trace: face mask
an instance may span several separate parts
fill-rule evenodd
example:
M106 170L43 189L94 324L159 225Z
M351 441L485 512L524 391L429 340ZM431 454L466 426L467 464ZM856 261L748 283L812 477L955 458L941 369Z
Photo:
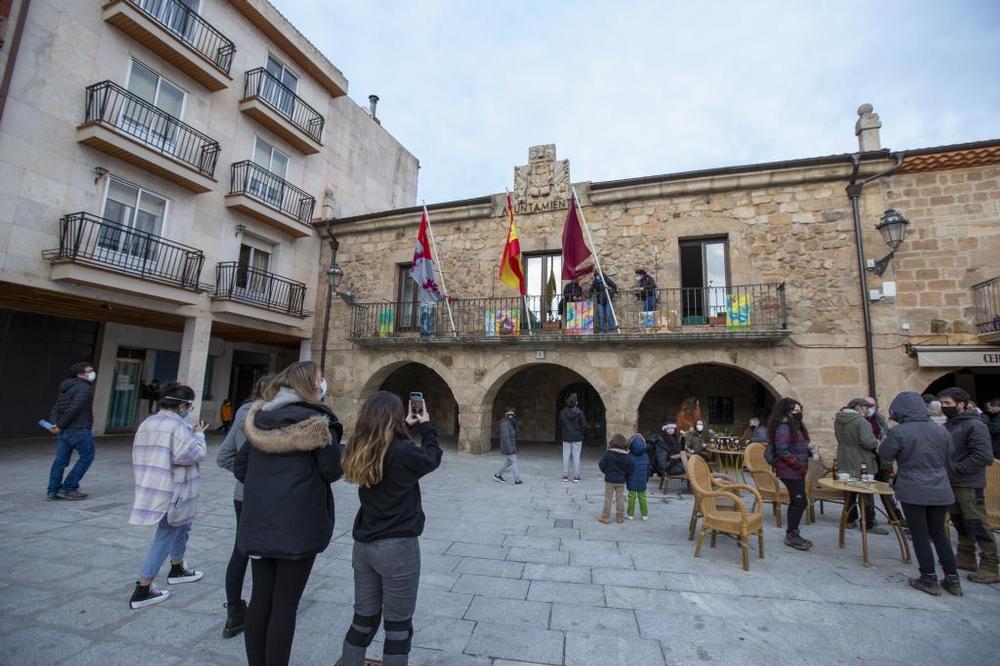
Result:
M187 418L190 413L190 408L186 407L183 407L178 410L178 414L180 415L182 419Z
M702 425L698 425L697 424L696 429L698 432L702 432L704 430L704 426Z
M801 422L803 417L802 412L791 413L792 420L793 419L796 421Z
M319 399L322 400L326 397L328 389L327 379L323 378L320 383L320 390Z
M874 416L875 412L875 408L871 407L869 407L866 412L866 416L870 417Z
M957 406L942 406L941 409L943 415L950 419L960 414Z
M92 370L85 377L86 381L93 383L95 381L96 377L96 372Z

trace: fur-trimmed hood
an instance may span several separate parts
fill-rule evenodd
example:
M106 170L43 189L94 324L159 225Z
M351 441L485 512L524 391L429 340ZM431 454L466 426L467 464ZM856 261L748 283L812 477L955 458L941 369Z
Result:
M256 401L251 406L245 422L244 430L248 441L257 449L266 453L275 454L311 451L329 446L333 441L332 428L343 429L330 411L322 406L316 406L300 403L287 404L271 410L261 410L266 404L262 401Z

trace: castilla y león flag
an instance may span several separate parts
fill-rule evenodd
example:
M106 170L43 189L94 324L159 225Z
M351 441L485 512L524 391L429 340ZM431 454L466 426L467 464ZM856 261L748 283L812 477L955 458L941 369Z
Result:
M432 303L441 301L444 297L440 290L436 279L434 262L428 235L429 221L426 208L422 215L412 264L411 275L413 279L417 284L419 289L419 299L421 303Z
M575 196L571 196L571 203L564 227L562 239L562 279L571 280L594 271L593 263L584 264L592 257L591 251L587 246L584 240L577 214L577 204Z
M507 205L509 224L507 238L504 246L500 263L499 276L499 281L519 291L522 296L526 294L526 282L524 276L523 265L519 240L515 224L512 204L509 192L507 198Z

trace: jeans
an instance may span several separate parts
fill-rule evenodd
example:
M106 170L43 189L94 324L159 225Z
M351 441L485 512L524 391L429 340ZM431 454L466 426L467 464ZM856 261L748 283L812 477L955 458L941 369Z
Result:
M781 479L788 491L790 499L790 503L787 513L787 532L793 532L798 530L803 515L807 504L805 494L805 480L801 478L799 479Z
M295 629L297 608L315 560L315 555L297 560L266 558L252 560L253 586L251 600L245 619L245 644L249 666L288 666Z
M570 458L572 455L574 467L574 478L580 478L580 462L582 442L569 442L563 441L563 477L568 476Z
M644 311L648 312L656 310L656 293L649 293L644 296Z
M628 503L627 512L629 516L635 516L635 505L637 499L641 515L644 517L648 516L647 491L645 490L628 490Z
M624 493L625 487L623 483L613 483L605 482L605 488L604 503L601 516L602 520L609 520L612 498L615 500L616 518L618 523L624 522Z
M520 480L520 476L517 457L517 453L509 455L505 455L505 460L497 472L498 475L502 476L507 470L512 468L514 481Z
M922 575L930 576L936 574L934 555L931 549L932 541L945 575L957 575L956 559L944 527L944 520L949 508L948 506L927 506L902 503L912 540L914 549L919 566L919 570Z
M435 310L433 306L421 305L419 311L419 330L421 336L433 336L435 333Z
M186 550L186 546L191 528L191 523L179 526L172 526L168 523L165 515L158 524L157 530L145 560L139 572L139 577L144 580L153 580L168 556L173 560L182 560Z
M380 619L384 622L385 638L383 649L383 665L388 666L401 666L407 664L413 630L412 619L416 603L421 565L419 541L417 537L388 538L371 542L355 542L352 557L355 586L354 618L343 642L342 659L344 666L363 666L366 650L376 633Z
M84 428L75 428L62 431L58 434L56 455L51 467L47 495L52 496L61 492L78 490L80 482L94 460L95 454L94 440L90 429ZM70 461L72 450L77 450L78 460L68 475L63 481L63 474Z
M227 604L232 607L238 607L242 598L242 590L249 558L239 551L235 543L234 544L230 560L226 570L225 584ZM234 499L234 505L238 528L242 507L242 501Z
M598 331L614 330L616 327L610 302L594 302L596 325Z

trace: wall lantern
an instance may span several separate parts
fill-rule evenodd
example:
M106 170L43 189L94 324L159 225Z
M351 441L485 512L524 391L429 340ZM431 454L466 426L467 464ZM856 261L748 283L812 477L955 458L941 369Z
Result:
M876 262L869 269L878 276L882 275L888 267L896 250L903 243L909 221L894 209L889 209L884 212L879 223L876 227L886 244L890 249L890 253Z

